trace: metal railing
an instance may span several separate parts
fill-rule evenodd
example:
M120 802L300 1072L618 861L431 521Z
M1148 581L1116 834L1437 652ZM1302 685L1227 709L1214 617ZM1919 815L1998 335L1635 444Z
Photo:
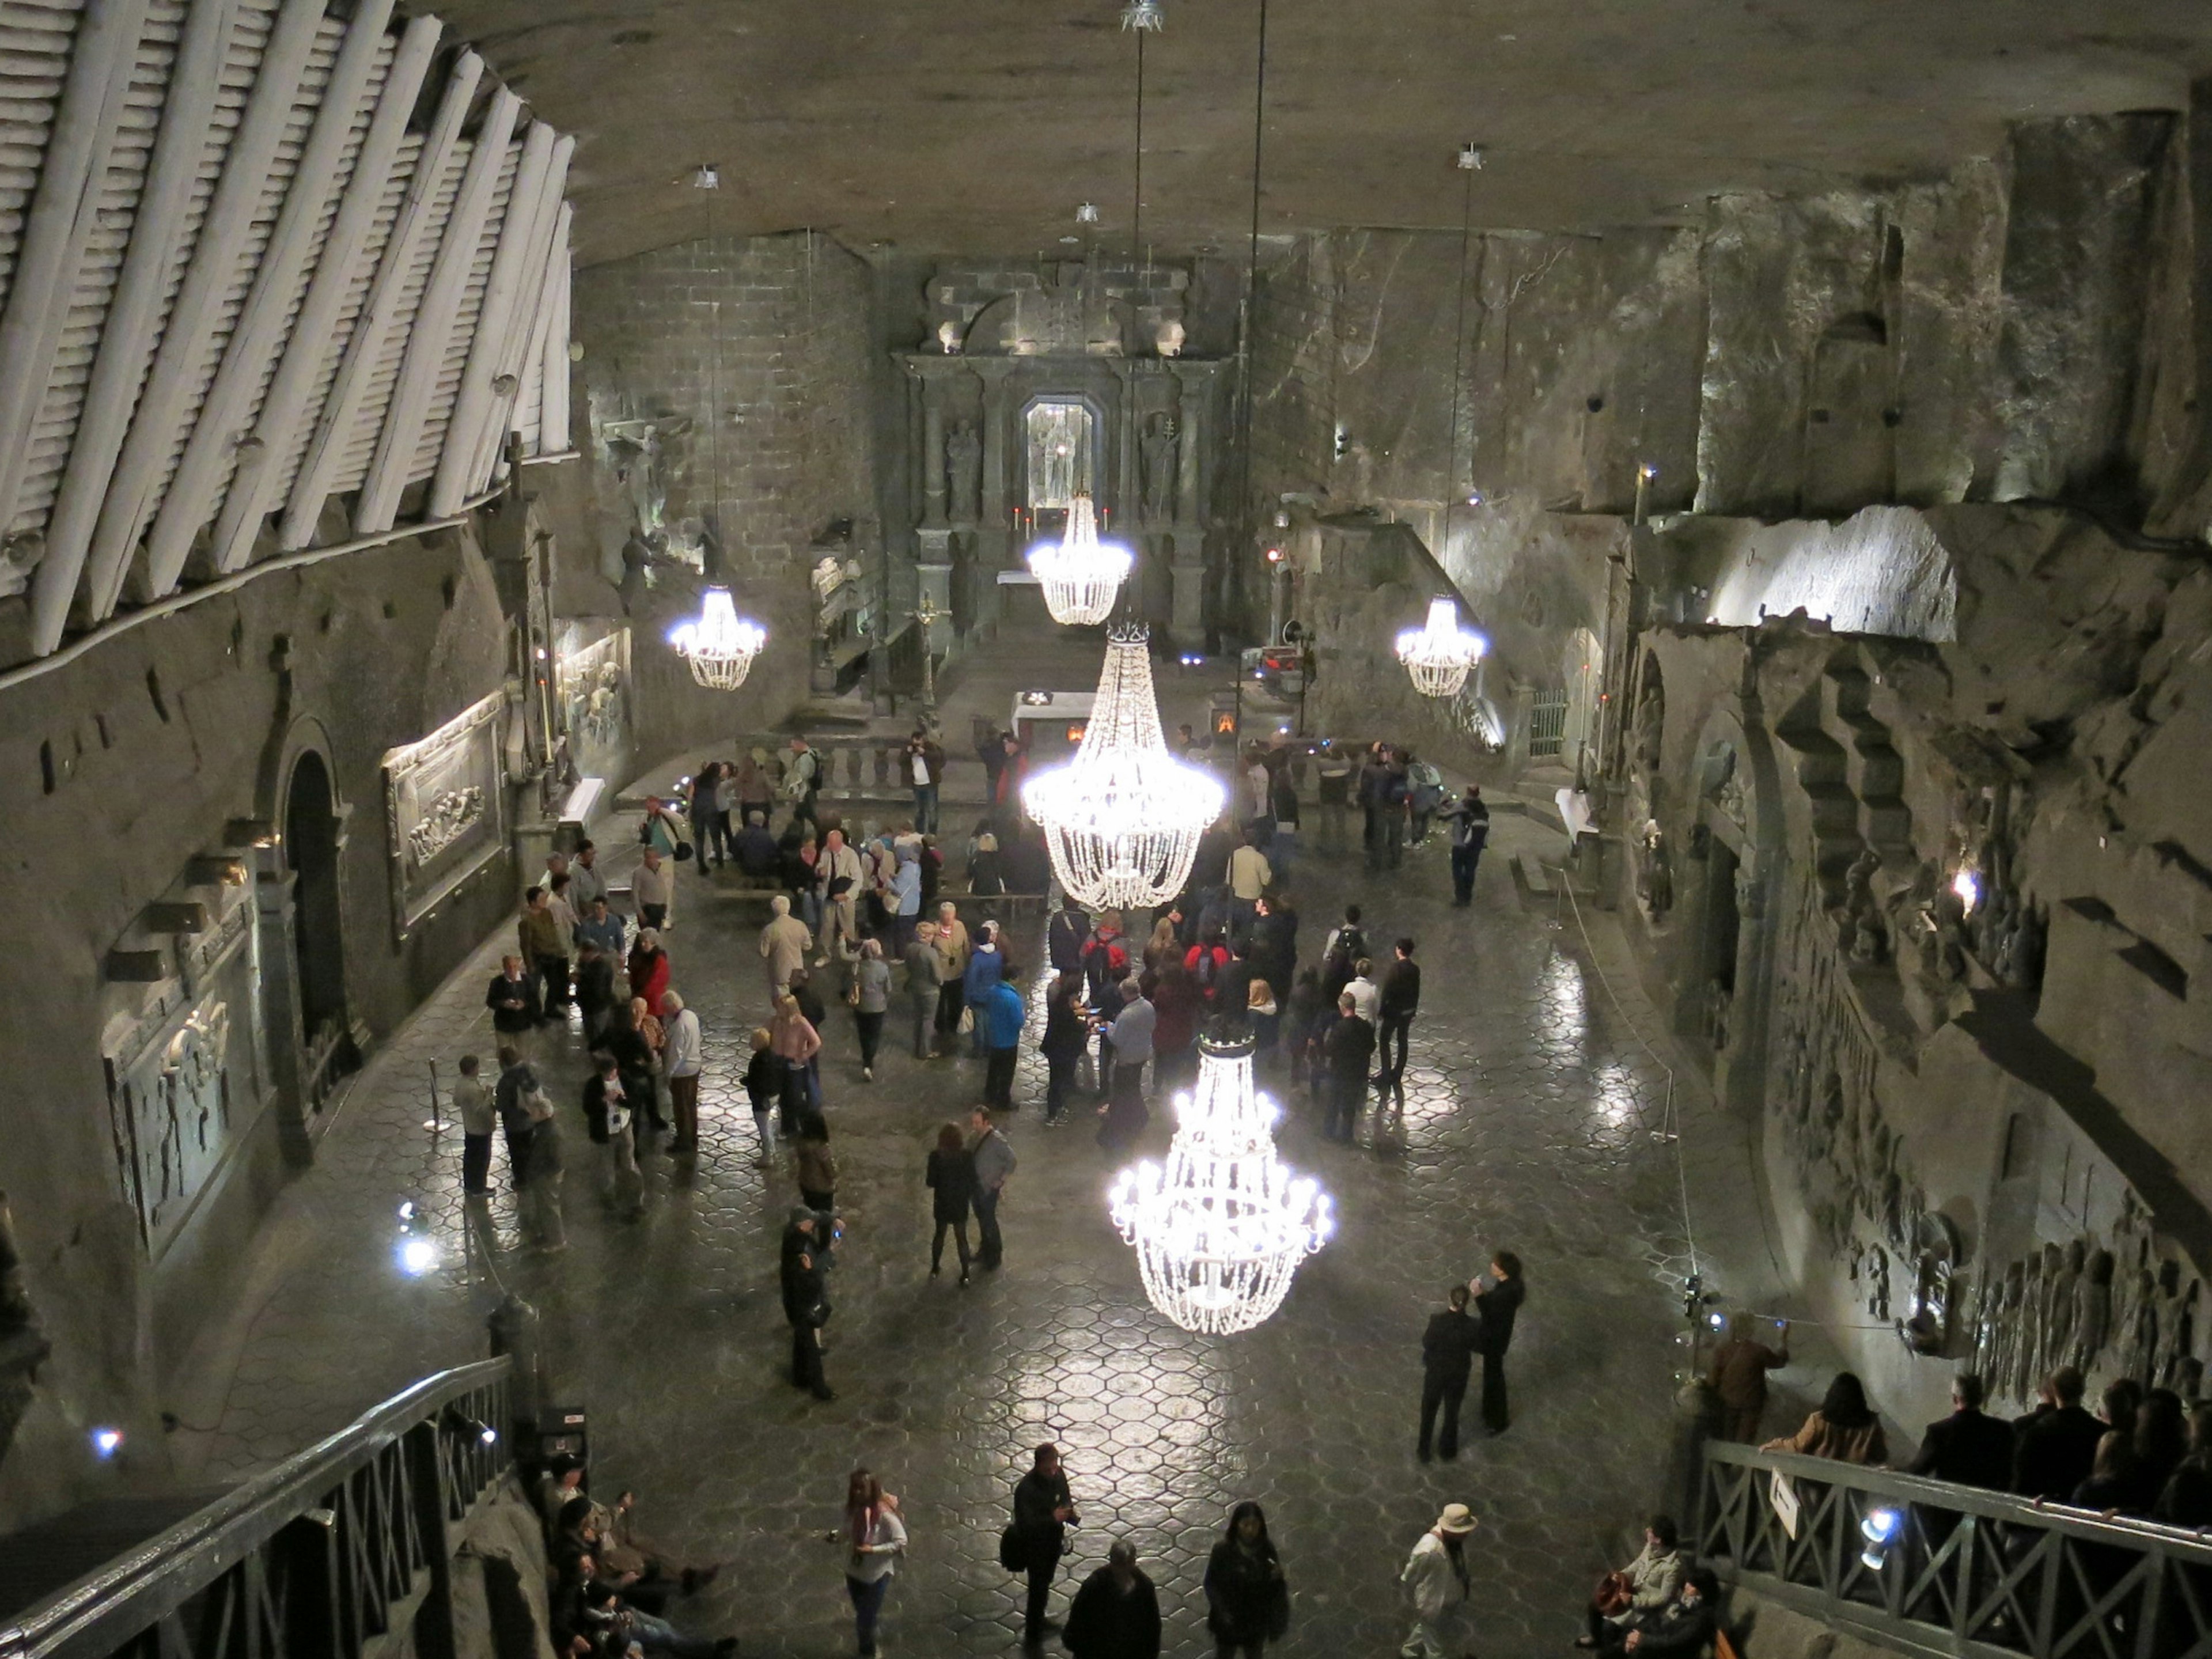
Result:
M379 1638L406 1631L424 1602L434 1600L442 1618L415 1626L421 1659L450 1659L453 1649L448 1588L453 1527L466 1520L475 1504L509 1468L507 1412L511 1361L504 1357L445 1371L425 1379L274 1469L251 1480L21 1615L0 1634L0 1659L356 1659Z
M1705 1448L1698 1538L1698 1556L1728 1580L1826 1624L1907 1653L2003 1659L2212 1659L2212 1537L2153 1523L2108 1521L2086 1510L2039 1505L2006 1494L1820 1459L1715 1442Z

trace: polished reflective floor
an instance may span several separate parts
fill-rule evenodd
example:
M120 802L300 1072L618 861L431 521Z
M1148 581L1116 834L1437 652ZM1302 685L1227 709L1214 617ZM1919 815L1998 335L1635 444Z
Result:
M1501 811L1472 910L1452 909L1441 841L1413 852L1395 878L1363 876L1358 858L1310 848L1295 871L1302 961L1314 962L1343 902L1364 903L1370 939L1418 935L1427 981L1400 1118L1363 1117L1357 1147L1325 1143L1301 1092L1278 1139L1285 1159L1333 1192L1342 1231L1300 1273L1282 1312L1258 1332L1221 1340L1189 1336L1152 1311L1103 1202L1113 1170L1087 1124L1042 1126L1042 1065L1025 1052L1010 1133L1021 1163L1003 1205L1006 1266L965 1291L927 1276L924 1151L937 1126L980 1097L978 1062L915 1063L889 1036L875 1083L862 1082L849 1015L833 1006L823 1067L845 1221L827 1364L838 1400L818 1405L788 1386L775 1241L796 1188L787 1165L760 1171L738 1083L748 1031L764 1018L757 909L690 873L669 941L676 986L704 1018L709 1057L696 1164L651 1157L643 1219L611 1220L596 1201L577 1100L584 1065L576 1033L550 1032L539 1051L566 1114L568 1253L521 1254L501 1163L484 1251L465 1226L456 1137L428 1133L431 1064L448 1085L459 1054L494 1049L480 999L504 939L495 939L387 1045L344 1104L315 1168L284 1196L241 1304L202 1345L179 1451L216 1477L264 1467L423 1370L482 1352L482 1317L504 1285L539 1308L556 1395L589 1410L598 1487L635 1487L656 1535L735 1566L678 1617L689 1628L741 1632L750 1654L822 1656L851 1650L838 1552L824 1545L851 1466L866 1463L902 1498L914 1545L888 1602L887 1650L933 1656L1013 1650L1019 1590L994 1559L1011 1487L1040 1439L1061 1444L1083 1519L1066 1570L1088 1572L1118 1534L1134 1539L1166 1607L1170 1654L1204 1647L1200 1575L1232 1502L1264 1504L1296 1598L1285 1655L1384 1654L1406 1633L1395 1577L1406 1550L1448 1500L1476 1510L1475 1595L1459 1633L1485 1655L1555 1652L1570 1639L1589 1587L1659 1488L1680 1348L1683 1149L1708 1282L1753 1282L1759 1237L1742 1136L1686 1081L1674 1096L1681 1141L1661 1138L1666 1074L1631 1028L1657 1033L1604 917L1577 918L1516 886L1513 855L1557 850L1555 831ZM1414 1461L1419 1331L1447 1287L1502 1246L1524 1258L1530 1292L1510 1360L1514 1426L1495 1440L1476 1428L1455 1465ZM436 1272L410 1279L394 1267L392 1218L403 1196L426 1205L443 1252ZM1157 1103L1146 1152L1164 1149L1171 1118ZM1016 946L1025 969L1042 957L1039 923Z

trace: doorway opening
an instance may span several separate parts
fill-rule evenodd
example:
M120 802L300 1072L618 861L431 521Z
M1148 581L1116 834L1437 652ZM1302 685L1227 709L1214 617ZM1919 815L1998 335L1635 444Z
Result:
M1740 862L1733 850L1717 836L1711 840L1708 854L1702 976L1705 1004L1704 1032L1717 1057L1729 1046L1741 927L1735 886Z
M285 856L295 878L293 944L303 1046L303 1107L309 1114L319 1109L337 1079L354 1068L356 1060L349 1031L344 980L343 921L339 884L337 823L331 782L322 757L311 750L299 757L286 798L283 825Z

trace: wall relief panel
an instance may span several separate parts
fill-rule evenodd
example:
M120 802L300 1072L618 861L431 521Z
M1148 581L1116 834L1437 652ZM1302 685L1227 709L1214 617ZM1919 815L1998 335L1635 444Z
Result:
M628 627L618 627L595 639L589 636L587 623L565 622L556 652L556 684L568 763L562 775L600 777L613 786L626 778L631 763L632 731L630 664L631 635Z
M411 928L502 848L504 835L499 720L505 694L494 692L427 738L387 752L383 758L396 935L404 940Z

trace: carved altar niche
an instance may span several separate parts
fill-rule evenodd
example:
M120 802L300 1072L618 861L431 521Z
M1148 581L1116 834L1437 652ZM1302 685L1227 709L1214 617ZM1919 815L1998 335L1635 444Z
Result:
M563 622L556 651L556 690L559 704L562 737L568 747L568 769L577 775L616 780L628 774L631 750L631 630L618 626L595 638L590 637L586 623Z
M383 759L396 939L404 940L415 926L501 852L504 844L503 779L498 716L506 699L502 691L483 699L425 738L387 751Z
M109 1124L121 1196L137 1217L142 1247L158 1263L203 1203L221 1186L232 1155L245 1142L266 1099L257 1017L260 986L254 929L255 906L240 867L219 860L198 860L182 888L190 896L152 905L133 931L137 939L110 952L106 1021L100 1041L109 1103Z

